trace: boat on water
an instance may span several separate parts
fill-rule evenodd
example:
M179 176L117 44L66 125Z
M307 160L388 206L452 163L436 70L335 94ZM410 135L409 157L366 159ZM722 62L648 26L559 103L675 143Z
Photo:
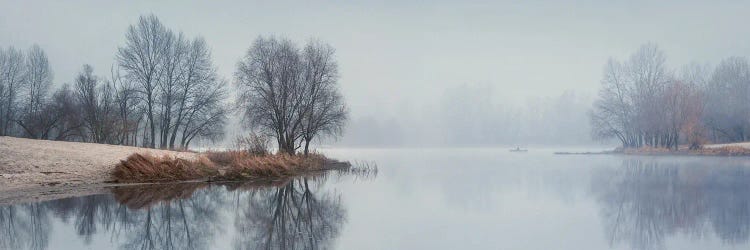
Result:
M527 149L523 149L519 147L514 148L516 149L511 149L508 151L513 152L525 152L529 151Z

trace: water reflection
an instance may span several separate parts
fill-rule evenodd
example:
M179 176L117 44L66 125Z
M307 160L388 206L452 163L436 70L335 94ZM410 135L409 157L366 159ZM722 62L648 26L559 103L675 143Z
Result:
M346 219L346 212L341 203L340 194L336 191L323 189L324 183L330 178L342 178L345 174L335 173L262 183L238 183L216 184L196 183L126 186L112 188L111 194L105 194L68 198L37 203L6 206L0 206L0 249L48 249L51 230L55 219L65 226L57 230L72 231L88 246L94 237L110 239L112 246L98 246L93 248L148 249L208 249L216 244L222 233L235 232L231 243L235 249L309 249L330 248L331 243L338 235ZM66 247L55 245L54 249Z
M47 207L41 204L30 204L26 205L5 207L0 207L0 223L2 224L0 242L0 249L46 249L48 245L50 222Z
M703 249L741 248L750 245L750 160L735 158L661 158L598 156L586 157L560 157L549 154L498 156L495 151L479 152L455 152L444 150L424 155L426 161L420 165L413 153L398 151L382 153L378 163L391 158L381 177L376 168L366 171L354 170L262 183L257 182L217 184L197 183L116 187L111 193L28 204L0 206L0 249L331 249L358 249L364 246L376 249L458 249L462 248L483 249Z
M279 188L259 190L239 203L240 214L234 222L237 232L234 242L234 249L329 249L333 239L337 237L340 229L345 219L346 213L341 204L340 195L327 193L320 195L315 195L311 186L320 185L322 182L305 178L291 181Z
M601 215L604 221L605 233L611 247L623 243L632 248L641 249L652 249L663 248L666 237L682 234L694 239L701 239L712 233L728 245L747 243L750 235L750 172L746 167L739 165L728 166L724 165L714 166L694 162L678 163L669 163L631 159L623 161L622 167L605 169L597 173L592 180L595 197L601 205Z

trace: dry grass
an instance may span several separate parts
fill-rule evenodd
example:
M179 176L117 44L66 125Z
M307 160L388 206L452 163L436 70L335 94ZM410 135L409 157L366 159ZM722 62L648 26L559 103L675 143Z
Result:
M299 175L306 172L323 170L344 167L349 167L348 163L342 163L328 159L321 154L298 155L278 154L261 156L249 153L246 151L228 151L224 152L211 152L207 153L207 157L213 162L219 165L228 167L227 172L222 177L227 180L262 178L275 178Z
M250 155L247 152L238 150L230 150L228 151L209 151L204 154L210 161L219 166L228 166L232 164L236 160L240 158L247 157Z
M657 147L643 146L645 147L635 148L630 148L622 149L622 152L626 154L648 154L646 155L655 154L667 154L676 152L672 150L667 148Z
M237 180L260 179L270 179L296 176L306 173L323 170L349 168L349 163L331 160L320 154L300 155L277 154L273 155L256 155L244 150L233 150L235 151L206 152L195 161L190 161L172 157L165 157L159 158L148 155L134 154L122 161L117 165L113 174L117 182L159 182L192 180L204 178L211 180Z
M199 157L198 160L190 161L184 159L167 156L161 158L146 154L135 153L130 156L116 165L113 175L118 182L155 182L198 179L218 174L218 170L213 163L204 157Z

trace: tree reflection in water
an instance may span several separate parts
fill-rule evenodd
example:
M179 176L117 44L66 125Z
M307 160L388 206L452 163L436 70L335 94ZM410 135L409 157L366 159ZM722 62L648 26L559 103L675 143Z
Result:
M597 173L592 180L592 189L597 199L601 204L601 215L604 221L605 233L611 246L624 243L635 249L657 249L663 247L665 237L679 233L695 238L701 238L712 232L727 244L747 243L750 233L750 196L747 192L750 188L750 171L745 167L737 165L733 166L713 166L709 167L705 164L669 164L652 161L647 162L631 159L623 161L622 168L605 169Z
M86 245L91 244L93 236L101 233L109 236L121 249L207 249L213 245L217 234L232 229L236 231L233 243L236 249L308 249L327 248L338 235L346 216L338 193L321 189L329 174L277 181L272 185L253 183L220 184L192 183L117 187L112 189L112 194L106 194L69 198L30 204L0 206L0 249L48 249L52 220L59 220L72 231L76 232ZM234 222L226 218L234 215Z
M339 194L326 194L316 196L314 190L325 181L307 178L302 179L294 180L276 189L266 189L255 192L240 203L238 208L241 212L235 222L235 226L238 233L234 241L234 249L329 249L333 239L338 236L340 228L345 220L345 211L341 205Z
M0 223L2 226L0 229L0 249L46 249L48 246L48 242L50 231L50 222L49 215L45 206L41 204L27 204L23 205L6 207L0 207Z

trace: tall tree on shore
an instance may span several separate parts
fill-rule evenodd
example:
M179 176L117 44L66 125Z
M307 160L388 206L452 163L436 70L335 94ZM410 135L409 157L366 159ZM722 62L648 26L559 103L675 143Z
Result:
M707 126L713 131L715 140L729 142L745 141L750 139L750 65L745 57L731 57L721 61L717 66L710 78L706 87L706 111L705 118Z
M110 83L101 79L93 74L93 68L89 65L84 65L82 71L76 79L75 87L77 100L79 105L83 123L88 132L90 141L97 143L108 143L113 144L117 142L116 135L117 131L116 124L117 121L115 113L117 109L115 106L115 91Z
M147 124L144 124L150 134L144 134L142 141L147 141L148 147L156 147L157 143L160 148L175 148L178 138L181 137L180 145L186 147L194 138L203 137L213 140L222 137L227 110L224 100L226 93L224 81L219 77L213 64L209 49L202 37L190 40L181 33L176 34L161 24L154 15L142 18L136 26L131 26L126 35L127 41L126 46L120 48L118 54L119 67L124 70L126 82L134 84L136 88L128 88L136 91L144 107ZM125 96L119 102L126 103ZM129 93L123 89L121 95Z
M306 156L309 152L309 145L316 136L335 136L340 135L348 117L348 113L342 97L339 93L338 88L338 66L335 60L334 55L335 50L330 45L321 43L316 41L312 41L307 44L302 52L303 64L303 79L306 92L305 96L306 100L305 107L302 114L303 124L302 138L304 141L304 153Z
M668 93L667 89L675 80L670 71L666 70L664 53L654 44L644 44L624 63L611 59L606 65L599 96L590 115L590 119L594 136L600 138L618 138L624 147L639 147L644 146L676 148L679 137L672 125L666 117L676 117L672 121L676 122L677 115L669 112L678 112L677 103L666 101L671 96L678 96L679 90L683 87L676 87L673 93ZM668 108L667 104L673 104L673 109Z
M169 144L169 137L170 133L173 129L177 129L178 124L174 123L173 115L176 104L179 102L180 96L179 86L186 81L184 67L186 63L187 54L189 45L182 33L175 36L172 41L167 46L166 54L164 58L163 73L160 80L159 89L160 94L158 103L159 107L159 112L158 114L161 119L159 123L159 148L166 148Z
M22 129L25 137L40 139L46 139L47 135L44 131L48 131L50 126L50 122L48 114L43 113L43 109L47 104L48 94L52 84L53 74L46 53L37 45L33 45L25 55L25 68L24 83L21 85L23 90L22 95L23 97L20 117L17 122Z
M0 49L0 84L4 90L0 99L2 101L0 113L0 135L12 135L17 118L19 99L19 88L23 85L26 68L24 60L24 56L22 52L12 47L5 49Z
M275 138L280 153L294 154L305 142L307 148L315 135L325 133L334 134L341 129L346 118L346 110L337 88L336 81L337 67L333 57L333 50L330 46L312 42L302 52L291 40L259 37L250 48L245 56L238 64L235 74L235 83L239 90L237 103L251 127L255 128Z
M624 68L621 63L611 58L605 65L604 76L601 82L602 87L599 92L599 99L594 103L594 107L590 115L592 128L592 133L595 138L605 139L614 137L621 141L624 147L630 147L636 144L635 131L632 124L634 110L632 96L630 92L631 87L627 83Z
M200 36L187 44L186 58L182 67L183 79L177 88L177 97L174 123L169 140L169 147L174 148L178 136L178 132L182 131L182 137L179 145L184 148L188 146L194 137L200 136L212 140L221 138L229 109L224 102L227 96L226 81L220 78L212 61L210 52L204 39Z
M285 39L281 40L259 37L252 45L243 59L238 63L237 70L235 74L239 95L238 103L251 125L274 137L280 152L292 154L296 151L296 142L301 137L302 125L301 112L304 102L304 90L300 75L300 58L298 48L290 41Z
M68 141L84 140L85 135L83 131L83 125L82 118L78 101L69 84L65 84L52 94L52 99L48 107L50 111L49 114L54 114L58 121L54 125L54 135L49 139Z
M38 112L45 103L49 90L52 84L53 74L46 53L37 45L33 45L26 55L26 68L25 83L26 97L24 111L25 114L33 114Z
M143 115L140 111L141 110L141 99L138 98L136 87L130 79L121 76L118 71L113 67L111 71L112 86L114 93L114 100L116 107L118 129L117 136L117 144L126 145L136 145L137 139L137 131Z
M126 71L126 76L140 87L135 90L141 94L143 100L146 106L146 114L150 135L147 147L155 148L156 144L156 129L157 127L155 113L157 104L159 81L164 73L163 66L171 44L174 38L174 34L161 23L155 15L140 17L139 22L135 25L130 26L126 34L126 45L118 49L117 60L121 68Z

